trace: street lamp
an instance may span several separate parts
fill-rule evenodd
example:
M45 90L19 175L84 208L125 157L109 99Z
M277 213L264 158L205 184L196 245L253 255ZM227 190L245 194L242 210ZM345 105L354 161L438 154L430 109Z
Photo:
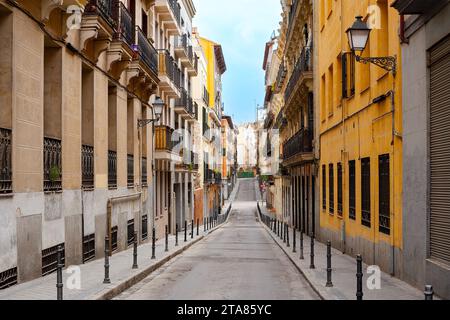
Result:
M163 101L158 95L152 105L155 116L155 118L149 119L139 119L138 122L138 127L141 128L151 123L155 122L159 122L160 119L162 114L163 109L165 105L164 101Z
M138 119L138 129L142 130L145 126L151 123L152 125L152 131L153 135L155 134L154 125L155 122L159 122L165 105L164 101L158 96L156 96L155 100L152 104L154 117L150 119ZM152 164L152 175L153 173L153 169L155 166L154 152L155 153L154 147L154 143L152 143L152 157L153 155ZM139 140L139 146L140 160L142 156L142 146ZM154 229L155 223L155 213L152 216L152 226ZM142 131L138 136L138 140L141 135L142 135ZM156 186L154 185L153 190L156 190ZM151 179L153 180L153 184L155 184L155 179ZM141 170L141 176L142 174L142 168ZM153 202L155 204L155 198ZM141 166L138 167L141 168ZM142 196L141 199L142 202Z
M362 19L362 16L356 16L356 19L352 26L346 30L349 43L351 49L355 54L356 61L365 64L372 63L388 71L392 71L395 77L396 71L396 56L376 57L362 57L355 52L360 52L361 55L368 43L371 30L367 25Z

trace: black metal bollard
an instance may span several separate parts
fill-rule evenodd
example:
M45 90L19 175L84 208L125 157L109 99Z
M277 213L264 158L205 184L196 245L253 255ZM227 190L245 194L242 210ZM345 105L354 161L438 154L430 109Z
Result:
M287 247L290 247L289 230L289 226L290 225L286 224L286 239Z
M315 269L314 260L314 235L312 232L310 236L311 244L310 242L311 247L310 252L311 250L310 255L310 269Z
M199 236L199 219L197 219L197 236Z
M296 253L296 229L294 226L293 231L293 253Z
M206 228L207 226L206 222L206 218L203 219L204 228L204 232L206 232Z
M64 264L62 262L62 256L63 250L61 245L59 245L57 251L57 282L56 286L57 290L57 300L63 300L63 289L62 270L64 266Z
M303 260L304 260L304 243L303 234L303 230L301 230L300 233L300 259Z
M184 225L184 242L187 242L187 220L185 220Z
M104 272L104 279L103 283L106 284L112 283L111 282L109 276L109 267L110 269L109 260L109 238L107 235L105 238L105 253Z
M194 220L192 220L191 223L191 239L195 238L194 237Z
M165 229L165 252L168 252L169 251L168 244L168 227L166 224Z
M427 285L426 284L424 294L425 296L425 300L433 300L434 293L433 286L431 285Z
M357 280L357 289L356 296L357 300L363 300L363 295L362 282L363 278L362 265L362 257L359 253L357 256L357 272L356 276Z
M327 241L327 278L326 287L333 287L332 279L332 275L331 258L331 241Z
M154 226L152 229L152 255L151 259L156 259L155 251L156 247L155 243L156 241L156 231Z
M177 222L176 226L176 230L175 241L175 246L176 246L180 245L178 243L178 239L179 227Z
M133 264L132 269L138 269L138 265L137 258L138 257L137 250L138 245L137 238L137 232L134 232L133 247Z
M283 222L283 242L286 243L286 226L287 226L285 222Z

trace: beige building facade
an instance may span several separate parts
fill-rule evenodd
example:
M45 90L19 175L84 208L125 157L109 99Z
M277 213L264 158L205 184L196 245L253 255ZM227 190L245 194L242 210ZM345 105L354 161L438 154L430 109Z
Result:
M56 249L60 244L64 249L65 265L79 264L105 256L105 236L109 236L108 249L116 253L132 245L136 231L139 243L151 239L154 226L157 238L163 237L166 224L173 233L177 224L193 218L193 177L196 169L192 165L192 140L189 135L197 118L197 105L191 98L192 89L191 78L197 75L197 59L191 43L192 31L191 21L196 11L191 0L144 1L61 0L57 1L0 1L0 69L0 118L2 166L0 200L0 261L1 287L33 279L54 271L56 267ZM139 127L139 120L158 118L152 105L158 95L165 103L160 120Z

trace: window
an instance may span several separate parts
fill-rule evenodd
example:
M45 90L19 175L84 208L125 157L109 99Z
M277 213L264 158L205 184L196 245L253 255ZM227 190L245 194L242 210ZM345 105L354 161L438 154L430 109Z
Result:
M326 209L326 166L324 165L322 165L322 207L325 211Z
M343 53L342 56L342 94L343 98L349 98L353 96L355 92L355 58L353 53Z
M110 242L111 240L111 252L113 252L117 250L118 246L118 228L119 227L115 226L111 228L111 237Z
M370 158L365 158L361 160L361 207L362 212L361 221L362 225L371 228L371 212L370 208L371 204L370 172Z
M143 215L142 218L142 226L141 224L142 230L142 241L145 241L148 237L148 215Z
M94 188L94 148L90 146L84 145L82 147L82 152L81 156L82 160L82 185L83 189L90 189Z
M148 181L147 164L147 158L143 157L141 161L142 161L142 167L141 182L143 187L147 187L148 185L147 181Z
M334 104L333 106L334 100L334 83L333 68L333 64L329 67L328 72L328 79L327 92L328 96L327 98L328 114L329 116L333 115L334 109Z
M133 187L134 185L134 156L129 154L127 156L127 179L128 187Z
M329 210L330 214L334 214L334 168L333 164L329 164L329 206Z
M12 178L11 149L11 130L1 129L0 127L0 194L12 193Z
M65 265L65 250L64 243L42 250L42 276L44 276L52 273L56 271L58 262L57 258L58 254L58 247L61 246L63 250L61 260L62 260L62 264Z
M62 148L61 141L56 139L44 138L44 191L48 192L53 191L58 191L62 190Z
M83 263L85 263L94 259L95 257L95 234L89 234L91 235L84 236L83 239Z
M356 178L355 165L355 161L353 160L349 162L349 218L356 221Z
M326 118L326 82L325 73L323 76L322 74L320 91L321 97L320 95L321 113L321 119L323 122Z
M108 151L108 187L111 189L117 188L117 152L113 151Z
M337 165L337 180L338 186L337 184L338 192L338 215L342 217L343 209L342 188L343 187L342 184L343 183L342 178L342 165L343 164L339 163Z
M132 219L127 222L127 245L129 246L133 244L134 240L134 219Z
M389 154L385 155L380 155L379 158L379 231L386 234L390 235L390 164Z

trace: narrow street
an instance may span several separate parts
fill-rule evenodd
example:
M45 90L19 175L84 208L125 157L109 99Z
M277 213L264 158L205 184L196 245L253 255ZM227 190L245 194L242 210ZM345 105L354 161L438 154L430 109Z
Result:
M169 299L173 300L184 299L192 300L213 299L275 299L298 300L318 298L303 277L264 229L258 220L256 213L255 181L251 179L245 179L241 181L229 222L215 231L205 239L171 261L138 284L121 294L117 299L129 299L133 300L150 299Z

